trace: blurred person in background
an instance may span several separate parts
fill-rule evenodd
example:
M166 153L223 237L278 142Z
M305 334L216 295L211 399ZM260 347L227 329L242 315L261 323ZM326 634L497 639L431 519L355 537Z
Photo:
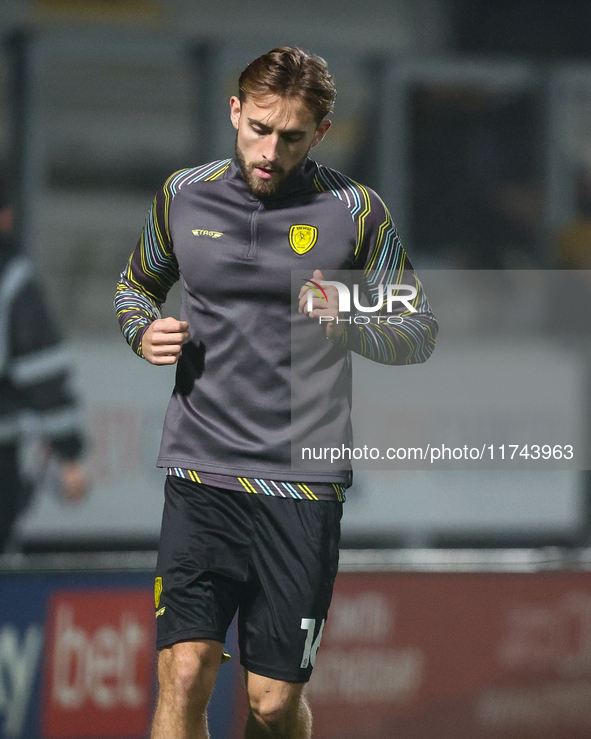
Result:
M87 472L81 461L84 439L78 426L76 403L69 384L69 358L48 308L31 260L22 254L13 235L15 215L5 182L0 179L0 553L11 547L15 524L26 508L52 460L57 458L63 500L71 503L80 501L88 488Z

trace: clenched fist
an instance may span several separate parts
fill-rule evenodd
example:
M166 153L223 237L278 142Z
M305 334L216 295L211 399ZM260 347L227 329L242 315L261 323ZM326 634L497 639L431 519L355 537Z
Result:
M189 340L190 336L188 329L188 323L171 317L159 319L152 322L143 334L141 347L142 351L142 356L154 365L171 365L177 362L181 352L183 343Z
M299 312L304 313L311 319L322 317L326 318L322 323L322 327L327 337L333 341L336 341L344 331L344 325L337 320L340 316L338 308L339 302L337 289L333 286L327 286L324 290L324 295L320 297L314 296L312 304L312 309L309 313L307 309L308 293L311 291L307 284L300 289L299 296ZM311 282L314 284L321 283L324 279L323 272L317 268L313 273Z

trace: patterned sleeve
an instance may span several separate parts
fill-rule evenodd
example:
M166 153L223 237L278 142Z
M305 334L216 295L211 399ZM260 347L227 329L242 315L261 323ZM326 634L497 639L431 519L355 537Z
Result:
M379 286L383 284L384 296L387 284L403 284L413 286L416 290L416 296L409 302L417 311L406 310L402 302L393 304L399 308L388 314L386 300L381 310L374 315L385 316L381 322L372 321L366 324L346 323L344 332L336 343L374 361L385 364L400 365L425 362L433 352L438 326L421 284L402 246L397 232L387 208L375 192L355 183L355 187L360 197L361 205L354 217L358 231L354 268L363 272L364 282L360 289L366 294L370 306L377 303ZM386 323L386 317L396 315L396 322Z
M146 328L155 320L161 317L161 308L171 287L179 278L178 264L174 253L169 227L169 210L175 190L173 184L180 173L174 173L156 194L137 245L117 285L114 303L121 329L127 341L138 355L142 356L141 341Z

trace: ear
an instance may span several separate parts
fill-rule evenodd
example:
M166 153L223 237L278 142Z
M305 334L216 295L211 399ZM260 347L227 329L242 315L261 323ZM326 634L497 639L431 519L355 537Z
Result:
M314 135L311 145L313 147L320 143L328 131L332 124L331 120L325 119L319 124Z
M241 110L241 104L239 98L233 95L230 100L230 116L233 127L238 130Z

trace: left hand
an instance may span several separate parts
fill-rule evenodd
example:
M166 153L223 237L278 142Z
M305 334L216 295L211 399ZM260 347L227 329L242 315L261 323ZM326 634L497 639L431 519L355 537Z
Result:
M306 313L309 318L318 318L322 316L327 317L327 320L320 322L325 334L330 340L335 341L342 335L345 326L344 322L338 323L337 318L342 317L338 310L339 301L337 288L331 285L323 286L327 297L314 295L312 306L312 310L308 312L307 308L308 294L311 289L304 284L301 289L299 295L299 305L298 312L302 313ZM316 269L312 276L312 280L318 284L325 279L320 269Z
M66 503L79 503L84 497L89 486L89 478L84 465L77 461L68 461L62 463L61 478L63 499Z

